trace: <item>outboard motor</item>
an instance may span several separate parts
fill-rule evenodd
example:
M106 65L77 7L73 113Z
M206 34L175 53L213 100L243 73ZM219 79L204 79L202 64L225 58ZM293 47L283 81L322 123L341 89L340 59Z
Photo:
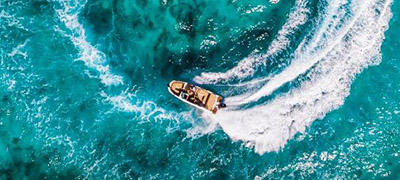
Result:
M225 108L226 106L226 104L221 102L219 105L219 108Z

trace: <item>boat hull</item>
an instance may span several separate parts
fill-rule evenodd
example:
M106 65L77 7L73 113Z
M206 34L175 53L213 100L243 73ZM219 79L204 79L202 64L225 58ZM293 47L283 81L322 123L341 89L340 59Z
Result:
M214 114L220 109L222 101L222 97L210 91L200 87L181 81L172 80L168 85L168 91L174 96L187 104L207 112L210 112Z

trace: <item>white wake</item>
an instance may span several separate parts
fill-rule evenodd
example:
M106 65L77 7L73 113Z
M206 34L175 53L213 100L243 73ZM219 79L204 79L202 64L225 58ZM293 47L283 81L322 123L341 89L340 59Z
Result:
M56 31L69 38L71 41L79 51L79 58L75 60L83 61L88 68L95 70L100 74L97 76L93 76L88 74L90 77L99 78L106 87L113 87L125 88L126 89L117 95L109 95L114 93L109 92L107 88L103 91L99 93L104 102L112 104L114 106L110 110L110 112L115 112L115 110L123 112L131 112L137 114L137 118L132 120L146 121L155 120L153 121L163 120L178 121L188 114L180 114L172 112L168 112L157 106L154 102L145 100L139 100L136 96L136 91L130 87L128 87L122 82L124 81L123 76L115 74L110 68L106 61L107 59L106 55L97 49L87 41L86 33L83 25L79 23L79 13L86 3L87 2L73 1L69 1L65 0L60 2L61 7L55 8L59 18L65 25L65 27L55 27ZM107 155L100 157L93 157L92 154L87 155L92 158L81 160L83 163L79 164L80 168L86 173L86 178L90 178L93 174L97 173L95 170L100 162L109 162L107 156ZM72 144L75 140L68 138L63 138L63 136L58 136L62 138L61 142L68 142L67 144L71 146L72 151L69 155L70 158L74 152L74 149ZM172 129L166 129L167 132ZM48 139L53 141L56 139ZM85 154L87 151L83 151Z
M59 27L55 27L55 30L60 32L63 35L69 38L74 45L79 51L79 56L76 60L84 62L87 67L95 70L99 73L99 77L102 83L106 86L120 86L125 87L126 90L121 92L119 95L111 95L103 90L100 94L103 98L114 105L115 109L122 111L139 113L141 119L148 119L152 118L156 120L159 119L178 119L176 113L167 113L164 109L160 108L152 101L140 101L136 99L136 94L131 92L131 88L124 86L124 81L123 76L117 74L111 70L108 64L106 55L88 42L87 39L86 32L83 26L79 21L79 14L84 7L85 7L86 1L72 0L74 1L65 0L57 2L60 4L60 8L55 8L58 18L63 22L66 28ZM89 74L90 77L93 77Z
M282 28L278 33L277 37L272 42L268 49L266 54L256 54L246 58L239 62L238 65L231 69L226 72L211 72L201 73L201 75L194 78L194 82L201 84L207 84L226 83L233 79L242 79L254 75L256 68L261 65L265 65L268 56L269 57L274 56L278 53L287 48L290 42L289 36L293 34L297 28L305 23L309 13L309 11L306 7L307 4L305 0L297 0L295 9L289 15L288 20ZM267 80L266 78L262 80ZM258 79L254 81L259 81Z
M59 18L72 33L69 34L64 32L63 34L69 37L73 44L77 47L80 52L80 57L75 60L80 60L84 62L88 67L95 69L100 73L100 78L102 82L106 85L117 85L123 83L123 77L119 75L113 74L107 64L105 54L99 51L87 41L86 33L82 24L79 23L79 14L81 10L85 6L86 2L82 3L76 0L74 1L60 1L62 7L56 10L57 14Z
M261 154L270 151L276 151L283 147L289 139L293 137L297 132L303 132L316 119L323 118L326 114L342 105L345 99L349 94L351 84L356 75L369 65L380 63L380 47L384 38L384 34L391 16L390 6L393 0L369 0L353 2L348 2L344 0L328 1L323 15L319 17L319 23L311 37L305 40L298 46L291 64L280 73L270 78L262 88L247 94L226 98L227 105L240 105L253 102L269 95L284 84L295 80L301 75L307 75L307 80L301 82L300 86L263 104L244 110L233 110L221 111L215 116L204 116L217 122L232 139L248 142L254 146L256 152Z

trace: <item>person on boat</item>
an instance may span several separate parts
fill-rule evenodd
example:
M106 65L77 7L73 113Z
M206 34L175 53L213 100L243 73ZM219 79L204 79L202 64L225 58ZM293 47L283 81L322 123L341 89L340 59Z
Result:
M189 89L193 91L197 90L196 89L196 87L192 84L188 84Z
M182 93L181 96L182 98L191 102L197 104L196 102L199 100L196 93L196 89L194 85L190 84L187 84L189 85L185 88L179 88L178 91L179 89Z
M188 100L190 98L190 94L189 93L186 89L182 88L180 88L176 89L181 91L181 95L180 95L183 99Z
M194 99L196 94L195 91L190 90L189 89L188 94L190 98L190 99Z
M196 91L196 86L192 84L188 84L186 87L185 91L183 92L188 92L186 93L190 96L186 99L195 104L196 104L201 107L204 107L204 104L203 103L199 98Z
M194 85L190 84L189 83L186 89L186 91L187 91L189 95L189 99L193 101L197 100L196 99L196 89Z

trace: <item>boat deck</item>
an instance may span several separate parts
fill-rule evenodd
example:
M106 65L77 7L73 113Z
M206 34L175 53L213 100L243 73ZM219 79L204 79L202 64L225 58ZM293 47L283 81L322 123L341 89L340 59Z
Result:
M213 94L206 90L202 89L199 88L196 92L197 96L201 101L205 108L211 111L213 110L215 104L217 99L217 95Z
M171 91L176 95L179 96L179 95L181 91L181 89L185 88L184 87L184 84L186 83L183 82L176 81L170 84Z
M210 111L213 113L216 113L218 109L216 106L216 103L221 101L221 97L209 91L196 86L195 95L198 98L195 101L196 98L190 99L184 99L180 97L180 95L183 89L189 91L189 87L186 85L187 83L180 81L172 81L169 85L169 87L172 93L180 99L187 102L188 103Z

